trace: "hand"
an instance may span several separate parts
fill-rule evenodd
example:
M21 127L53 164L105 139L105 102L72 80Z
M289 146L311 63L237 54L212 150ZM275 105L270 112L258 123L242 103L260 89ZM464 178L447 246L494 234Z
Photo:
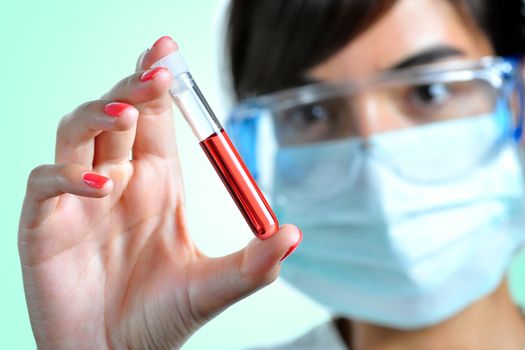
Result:
M170 74L164 67L143 72L160 58L177 49L177 44L168 37L162 37L139 60L136 73L122 80L99 100L85 103L62 119L57 132L55 164L39 166L33 170L29 178L19 226L19 249L26 295L32 327L39 349L167 349L181 346L198 328L228 306L276 279L283 255L300 240L300 232L293 226L285 225L270 239L261 241L254 238L246 248L222 258L208 258L194 245L187 230L184 211L183 187L169 95Z

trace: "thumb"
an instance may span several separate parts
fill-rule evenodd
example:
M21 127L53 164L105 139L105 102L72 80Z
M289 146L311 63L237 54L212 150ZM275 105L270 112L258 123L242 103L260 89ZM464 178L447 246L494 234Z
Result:
M206 284L192 290L194 304L198 307L201 315L212 315L217 313L236 302L271 283L277 278L280 271L281 262L287 256L298 246L302 239L302 233L298 228L292 225L283 225L273 236L265 240L254 238L244 249L224 257L210 259L204 268L206 278L201 279Z

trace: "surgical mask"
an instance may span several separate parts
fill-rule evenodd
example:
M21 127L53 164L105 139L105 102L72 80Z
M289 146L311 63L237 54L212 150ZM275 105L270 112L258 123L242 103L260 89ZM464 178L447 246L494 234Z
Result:
M295 223L303 230L303 243L287 260L282 269L282 276L292 285L336 314L361 321L402 329L414 329L432 325L451 317L494 290L502 282L512 257L525 240L523 206L523 176L515 145L510 142L503 143L476 168L443 181L421 181L406 176L389 165L377 150L387 150L390 157L403 162L405 169L417 169L435 154L449 154L449 158L438 159L433 170L446 172L449 162L467 161L466 154L479 148L476 143L495 134L494 114L438 123L375 135L365 145L361 139L350 139L314 146L282 148L277 155L274 193L282 197L275 200L274 206L281 221ZM311 164L311 157L323 158L326 166L308 172L300 164Z
M296 223L304 232L303 242L283 266L282 275L293 285L334 312L347 317L398 328L421 328L450 317L493 290L501 282L511 258L523 241L522 226L522 174L515 147L522 134L524 97L520 63L512 59L490 57L475 61L441 63L383 73L360 80L337 83L319 83L249 99L240 103L231 113L227 129L248 167L270 199L280 222ZM393 126L406 128L385 133L379 128L386 117L405 121ZM361 109L360 98L365 93L368 101L388 107L386 116L381 108Z

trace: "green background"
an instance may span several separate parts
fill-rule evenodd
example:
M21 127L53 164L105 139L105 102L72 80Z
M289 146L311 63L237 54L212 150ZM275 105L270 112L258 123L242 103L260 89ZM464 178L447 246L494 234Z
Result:
M1 278L0 349L35 349L24 297L16 242L18 218L29 172L38 165L53 162L55 130L59 119L81 103L98 98L119 80L134 71L136 58L160 36L168 34L178 41L198 83L215 109L221 114L227 106L223 85L219 82L220 66L218 58L223 56L217 19L224 2L215 0L185 1L178 0L126 1L121 0L80 2L60 0L45 1L4 1L0 3L2 18L0 24L2 76L0 146L2 163L0 181L2 197L0 216L0 273ZM279 281L235 305L207 324L185 345L184 349L240 349L247 346L281 341L295 336L329 317L324 311ZM200 150L191 132L180 116L176 115L178 140L186 185L188 221L195 241L203 251L212 256L227 254L244 246L251 238L251 234ZM525 306L525 254L517 259L510 275L515 296ZM213 233L218 226L220 235Z

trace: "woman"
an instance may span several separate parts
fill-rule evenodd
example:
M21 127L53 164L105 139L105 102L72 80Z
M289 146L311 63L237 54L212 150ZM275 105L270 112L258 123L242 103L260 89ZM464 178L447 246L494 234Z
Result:
M510 298L504 274L510 259L523 243L522 226L523 179L516 145L520 138L520 89L523 71L517 60L481 59L487 56L524 54L525 36L522 2L422 0L374 1L232 1L229 42L234 90L238 98L249 98L313 82L314 86L250 100L236 108L230 125L250 166L270 192L280 219L298 224L305 233L301 246L283 265L284 278L332 310L339 318L284 348L419 349L521 349L525 344L525 320ZM20 222L19 247L32 326L39 348L172 348L181 346L199 327L229 305L272 282L280 272L280 261L302 239L298 228L286 224L268 241L253 240L244 250L222 258L208 258L195 247L185 227L182 186L168 94L170 73L162 68L147 70L152 64L178 47L169 37L160 38L139 60L136 73L122 80L100 100L85 103L61 120L57 135L56 164L37 167L30 176ZM266 118L269 133L263 137L259 121ZM274 162L268 169L260 166L264 157ZM244 135L258 135L257 141Z

